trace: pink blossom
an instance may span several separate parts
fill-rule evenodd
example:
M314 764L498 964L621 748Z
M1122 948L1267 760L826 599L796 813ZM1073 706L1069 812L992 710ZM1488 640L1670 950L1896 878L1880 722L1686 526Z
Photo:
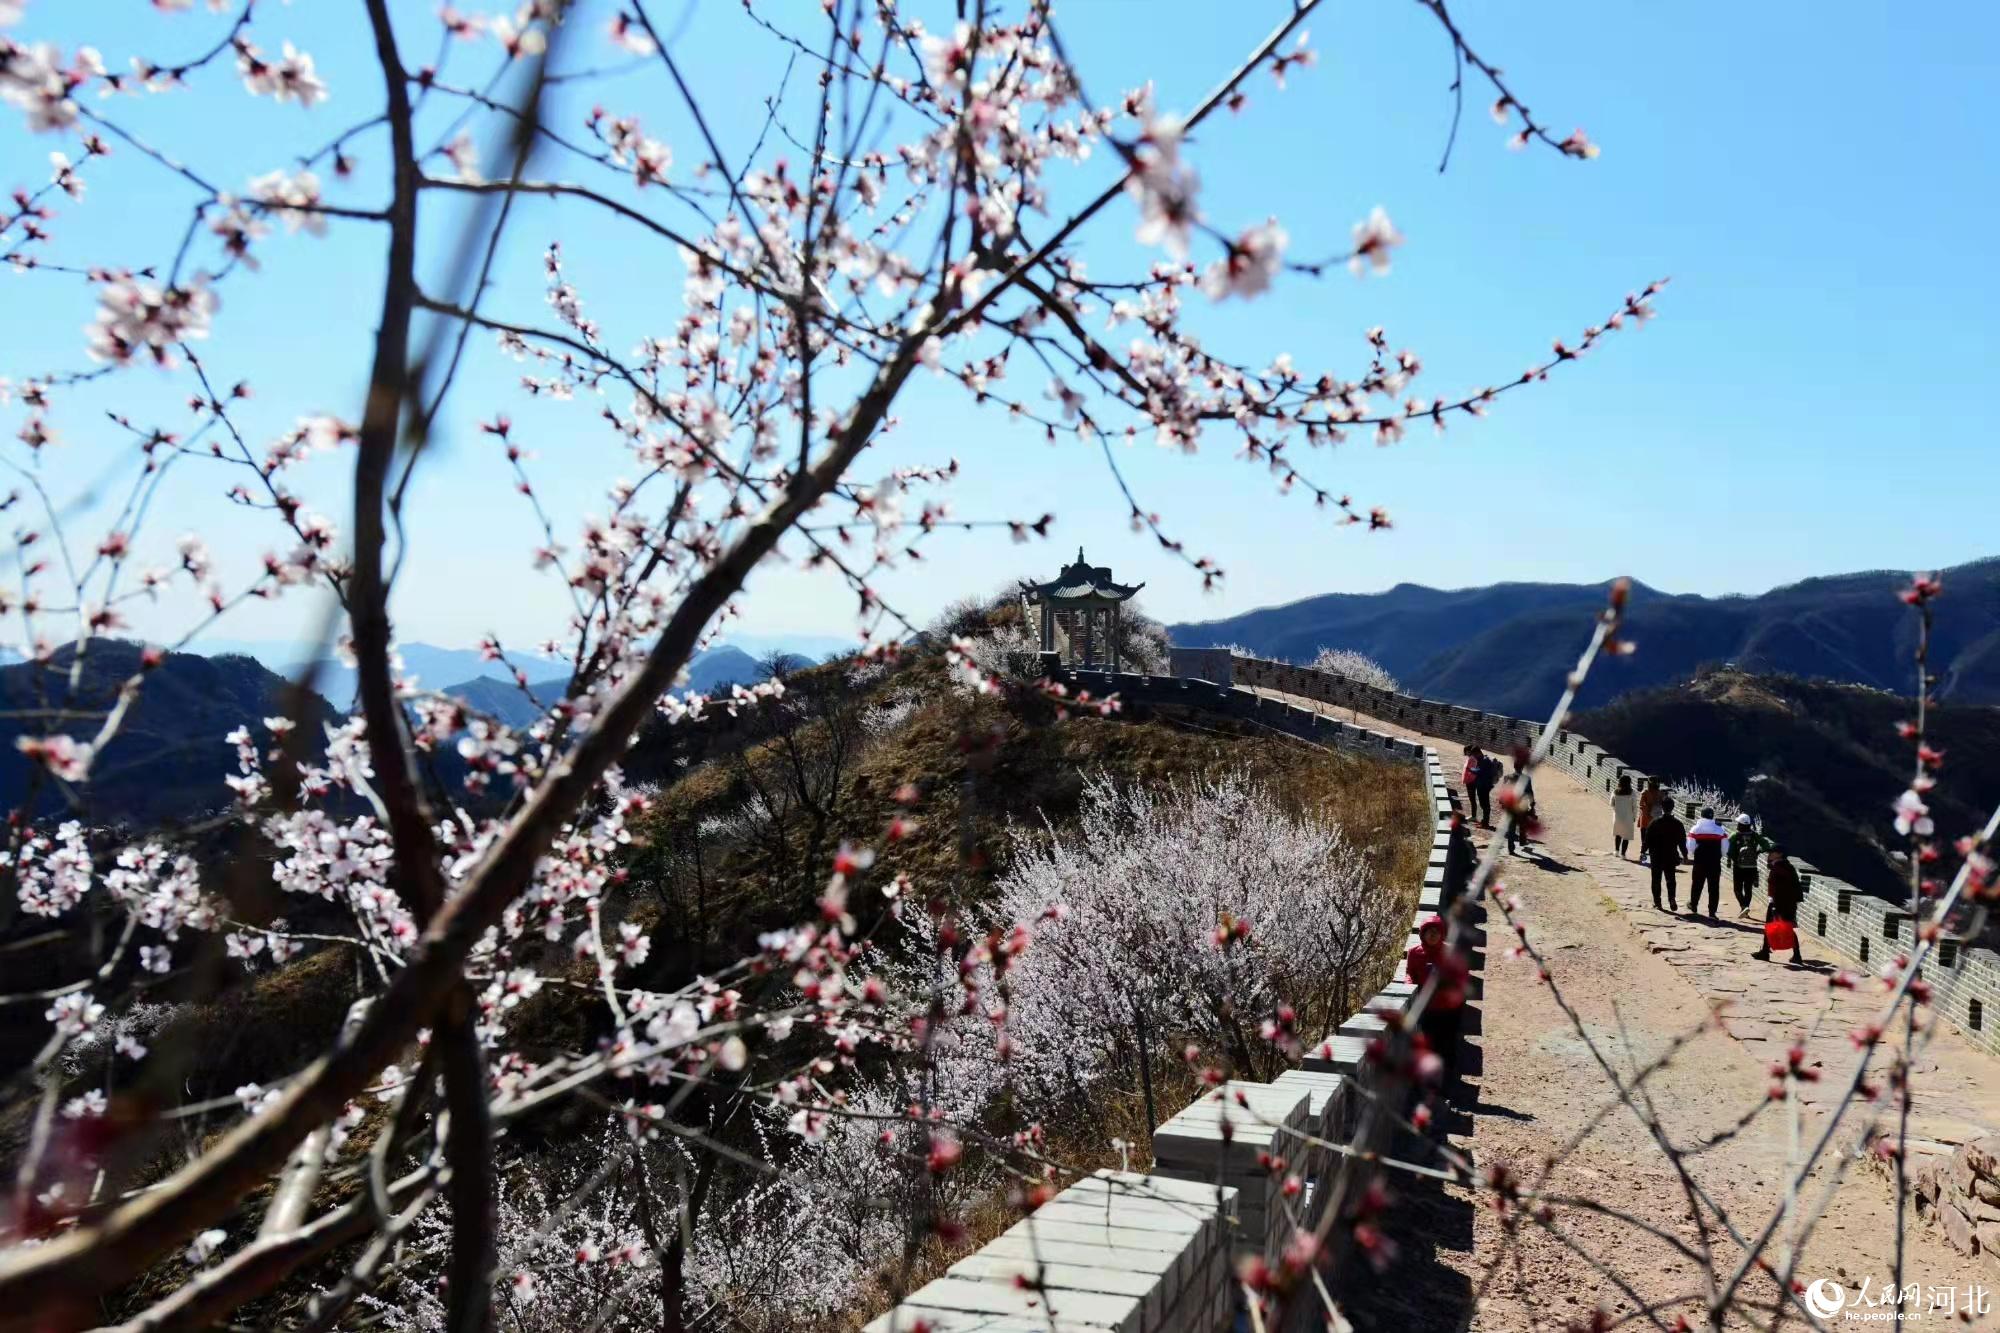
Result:
M1927 806L1917 791L1913 789L1904 792L1895 802L1895 826L1898 833L1905 836L1929 837L1934 831L1934 825Z
M1287 234L1274 218L1261 225L1248 229L1231 245L1227 257L1211 266L1204 278L1203 287L1210 296L1219 299L1232 295L1253 297L1268 290L1272 280L1282 268L1283 255L1288 242Z
M45 737L20 736L15 739L16 748L31 761L39 763L55 776L67 782L82 782L87 778L94 755L93 744L62 734Z
M1396 230L1384 210L1378 205L1363 222L1355 224L1353 231L1353 252L1349 262L1350 270L1358 277L1371 269L1378 274L1386 273L1390 267L1390 251L1403 242L1403 237Z

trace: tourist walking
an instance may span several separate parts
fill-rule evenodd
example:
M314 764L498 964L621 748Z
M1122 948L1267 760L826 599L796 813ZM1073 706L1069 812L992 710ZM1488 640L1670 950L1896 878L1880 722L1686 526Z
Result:
M1510 855L1516 854L1517 843L1522 851L1529 847L1530 824L1536 813L1535 794L1532 777L1527 770L1525 756L1517 754L1513 761L1513 788L1515 799L1511 809L1507 835L1507 847Z
M1732 889L1740 906L1739 919L1749 914L1758 880L1758 864L1771 845L1754 827L1752 817L1746 812L1737 816L1735 829L1731 837L1729 859L1732 871Z
M1480 746L1473 744L1465 748L1466 759L1461 776L1467 791L1467 818L1476 818L1482 827L1492 828L1491 794L1498 777L1499 762L1484 754Z
M1659 791L1657 813L1646 825L1642 838L1642 860L1647 860L1651 867L1651 890L1655 907L1660 909L1663 885L1666 899L1665 910L1677 911L1677 874L1685 846L1687 834L1685 826L1672 812L1671 792Z
M1632 786L1630 775L1621 773L1613 797L1614 828L1613 833L1615 851L1622 858L1626 858L1634 836L1636 824L1637 796Z
M1649 777L1638 795L1637 814L1640 852L1639 861L1645 865L1649 859L1649 843L1647 837L1647 830L1658 812L1661 793L1658 784L1658 779Z
M1798 912L1803 896L1803 885L1796 869L1789 861L1783 848L1773 843L1767 859L1767 909L1765 943L1751 956L1761 960L1770 960L1773 934L1771 927L1776 921L1785 923L1792 942L1792 965L1804 965L1797 925Z
M1447 924L1441 915L1433 915L1418 925L1419 944L1406 951L1405 968L1410 982L1421 989L1435 972L1436 985L1419 1021L1419 1029L1449 1070L1453 1062L1466 995L1469 967L1457 951L1446 946Z
M1730 834L1716 819L1713 806L1702 808L1701 817L1689 832L1687 838L1687 849L1691 866L1690 904L1688 914L1693 916L1699 913L1702 890L1706 886L1708 893L1708 915L1712 921L1717 915L1722 867L1729 854Z

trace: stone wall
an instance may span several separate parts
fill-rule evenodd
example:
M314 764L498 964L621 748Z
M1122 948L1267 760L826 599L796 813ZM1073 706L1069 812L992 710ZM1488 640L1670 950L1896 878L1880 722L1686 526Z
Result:
M1983 1138L1959 1146L1949 1154L1926 1157L1912 1166L1913 1187L1919 1213L1931 1216L1954 1246L1965 1253L2000 1256L2000 1136Z
M1272 690L1347 709L1434 736L1506 750L1533 744L1543 728L1535 722L1395 693L1330 674L1275 661L1238 657L1225 671L1237 687ZM1913 943L1913 927L1905 903L1885 901L1794 858L1807 891L1798 916L1802 935L1865 970L1877 973ZM1942 939L1923 974L1933 987L1933 1010L1988 1053L2000 1054L2000 954L1962 938ZM1621 774L1630 774L1636 787L1648 776L1575 733L1560 730L1548 761L1608 801ZM1172 649L1177 671L1184 659L1212 671L1222 670L1199 660L1215 650ZM1698 816L1698 807L1689 802L1684 813ZM1609 841L1609 812L1604 836Z
M1311 1049L1301 1068L1285 1071L1269 1083L1230 1081L1157 1126L1151 1173L1101 1172L1077 1183L868 1325L866 1333L910 1333L921 1326L936 1333L1061 1333L1115 1329L1128 1333L1221 1333L1237 1326L1235 1264L1246 1255L1272 1256L1283 1243L1287 1211L1304 1227L1314 1226L1328 1200L1343 1197L1352 1158L1308 1142L1306 1135L1344 1144L1355 1131L1370 1070L1364 1055L1389 1013L1405 1013L1416 990L1400 965L1393 981ZM1453 803L1433 749L1228 684L1229 661L1187 659L1176 649L1175 668L1201 668L1224 676L1219 680L1076 671L1059 675L1065 687L1101 697L1115 692L1126 707L1183 709L1261 726L1328 748L1377 754L1410 766L1429 789L1434 818L1432 850L1404 948L1415 945L1417 923L1440 908ZM1294 1330L1315 1326L1313 1301L1296 1306ZM1286 1190L1286 1176L1299 1176L1304 1187L1295 1197Z

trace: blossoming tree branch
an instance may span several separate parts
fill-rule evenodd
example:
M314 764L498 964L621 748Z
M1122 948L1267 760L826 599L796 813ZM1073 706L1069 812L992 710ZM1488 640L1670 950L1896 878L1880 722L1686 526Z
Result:
M996 1138L939 1074L958 1026L1003 1024L1010 969L1060 907L986 930L961 923L932 886L870 882L868 849L848 846L824 867L819 912L677 991L631 985L649 942L619 899L630 824L649 800L619 769L637 732L784 704L778 681L710 700L672 690L760 566L817 567L850 589L869 658L890 658L907 625L879 586L943 532L989 527L1024 542L1048 530L1048 514L957 516L944 491L981 460L870 468L913 382L952 389L1019 435L1087 448L1142 530L1206 584L1223 576L1138 495L1111 445L1131 440L1190 455L1234 451L1345 525L1389 523L1332 481L1328 446L1476 416L1652 313L1646 285L1517 375L1447 391L1419 391L1420 357L1358 320L1354 366L1300 367L1280 348L1220 351L1201 336L1207 311L1298 283L1383 273L1403 238L1380 207L1333 225L1203 196L1197 142L1239 117L1280 121L1285 83L1311 76L1313 0L1297 2L1191 105L1169 107L1151 85L1106 89L1072 61L1050 6L977 2L964 16L887 2L746 3L734 22L785 69L752 143L723 142L659 0L536 0L497 14L350 0L377 69L350 84L329 79L268 0L157 0L155 21L108 23L92 45L40 39L56 0L0 0L0 101L49 152L0 213L0 256L28 282L88 286L97 309L89 328L37 327L47 364L5 368L18 579L0 597L34 661L67 665L23 748L37 785L7 829L4 930L32 923L92 941L83 979L0 1001L48 1023L0 1251L0 1324L89 1322L99 1294L176 1255L192 1267L140 1326L206 1326L339 1250L304 1319L326 1327L385 1282L395 1256L428 1235L439 1253L438 1326L478 1329L531 1300L548 1246L589 1223L593 1177L533 1235L493 1169L495 1135L543 1106L641 1082L655 1095L616 1110L619 1180L667 1212L578 1242L579 1263L671 1251L700 1209L731 1117L776 1113L790 1134L890 1146L895 1180L847 1183L901 1201L894 1235L917 1238L944 1226L964 1144L978 1144L1029 1183L1050 1177L1033 1124ZM77 714L83 667L138 602L177 592L198 609L171 647L199 643L251 600L325 594L336 608L328 634L357 674L356 709L316 734L305 705L237 727L229 813L186 836L129 840L90 818L93 767L144 698L160 650L148 648L111 708ZM518 728L404 674L389 610L408 531L426 521L412 489L460 417L520 495L521 577L557 580L570 613L544 646L570 665L568 689ZM303 948L344 948L368 986L335 1040L281 1080L212 1106L175 1104L189 1051L150 1050L136 1014L148 986L214 955L233 967L283 965ZM233 313L277 250L318 245L335 229L363 231L384 257L372 316L345 334L370 351L361 403L297 403L297 427L258 441L239 422L257 387L227 373L231 345L270 335ZM576 430L604 432L628 474L602 478L603 515L579 520L544 500L533 447L502 402L459 403L465 367L494 356L519 362L522 395L576 401ZM628 239L632 265L681 275L682 307L657 328L613 334L565 274L564 230L580 214ZM196 861L195 835L269 849L278 891L340 909L346 926L321 938L236 920L228 887ZM1520 146L1587 160L1596 146L1543 125L1438 3L1426 4ZM171 532L178 486L213 487L267 538L263 560L232 568L201 533ZM225 126L176 144L174 106L223 91L298 144L283 160L248 160ZM601 1002L606 1041L551 1051L509 1024L549 986L578 986ZM108 507L98 479L50 464L67 434L137 451L139 478ZM954 966L901 973L878 964L871 923L903 918ZM141 162L172 207L126 207L92 180L115 157ZM187 414L170 425L102 405L136 381L174 386ZM301 489L309 460L332 455L351 469L345 517ZM179 1118L226 1125L164 1174L143 1171ZM903 1072L896 1096L848 1097L842 1083L871 1052ZM542 263L522 273L506 240L532 226ZM103 252L74 238L74 221L114 215ZM530 289L548 314L525 321L494 296ZM314 1210L320 1179L359 1183L345 1203Z

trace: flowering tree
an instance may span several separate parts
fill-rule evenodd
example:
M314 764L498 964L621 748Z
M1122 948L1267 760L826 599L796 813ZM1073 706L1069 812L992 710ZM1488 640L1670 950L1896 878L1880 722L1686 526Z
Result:
M109 24L99 43L61 46L36 34L66 6L0 0L0 100L50 147L47 178L23 182L0 218L0 257L51 293L89 291L96 311L81 339L65 317L36 330L49 360L0 382L13 414L20 587L0 599L57 686L23 746L44 793L87 812L93 764L144 700L154 648L107 708L81 708L83 664L141 598L182 598L184 646L250 599L324 593L335 607L331 637L358 674L357 709L309 739L305 704L238 727L225 869L205 869L173 835L130 843L76 823L9 826L5 926L66 929L90 960L48 987L0 997L49 1023L0 1257L0 1308L70 1323L104 1290L177 1253L200 1270L147 1313L157 1323L208 1324L342 1246L362 1247L313 1308L328 1323L375 1284L401 1241L446 1217L443 1324L488 1327L515 1242L496 1230L495 1134L554 1103L612 1084L651 1084L675 1136L717 1151L699 1113L723 1092L781 1112L809 1135L851 1110L834 1084L875 1046L921 1063L951 1023L889 1033L882 1016L906 1012L865 975L852 905L870 860L855 848L832 855L820 913L710 976L646 984L649 939L618 890L628 821L647 801L618 768L642 723L686 724L775 695L774 684L712 702L668 690L761 565L795 560L846 582L871 643L894 637L878 579L945 529L955 462L901 470L866 466L916 381L954 390L1032 435L1098 446L1141 436L1182 453L1224 440L1347 524L1388 522L1306 475L1305 453L1358 433L1385 444L1537 382L1649 308L1651 285L1522 374L1456 394L1412 396L1421 361L1371 328L1360 367L1303 369L1278 348L1228 355L1200 336L1203 310L1307 276L1384 271L1401 236L1378 208L1324 257L1299 261L1277 220L1230 221L1202 197L1188 137L1244 104L1252 81L1297 77L1313 61L1302 0L1191 108L1161 107L1152 88L1098 89L1072 64L1046 5L979 4L963 22L827 0L818 18L752 0L743 29L800 72L771 93L754 143L725 143L691 89L656 0L533 0L494 16L356 0L381 88L344 84L287 37L288 12L252 1L159 3L161 31ZM563 696L518 730L412 680L398 667L390 595L465 365L494 349L520 363L523 395L585 401L626 475L606 471L597 518L558 510L503 402L474 403L486 456L521 494L522 569L555 581L570 610L549 638L573 669ZM269 965L307 947L348 950L365 991L324 1049L284 1077L198 1110L231 1121L196 1157L148 1170L190 1053L122 1033L96 1090L70 1088L65 1051L114 1020L148 984L203 966L216 939L235 963ZM310 246L337 229L363 229L383 247L381 287L348 334L370 362L360 404L297 403L298 425L260 442L242 424L255 388L224 373L229 346L272 331L232 316L280 246ZM608 331L568 278L559 236L525 284L503 240L533 218L555 232L557 209L588 211L683 273L683 308L654 328ZM95 469L66 480L41 460L122 391L165 384L186 414L112 410L140 469L122 503L93 508ZM270 536L269 555L232 568L201 534L155 536L179 486L214 487ZM281 164L219 122L180 149L172 107L230 84L295 143ZM1581 160L1596 152L1581 132L1557 139L1468 45L1439 0L1426 2L1517 138ZM894 1112L900 1161L922 1182L950 1175L959 1153L920 1088ZM519 1035L538 1004L571 991L601 1000L601 1039L551 1051ZM254 875L264 847L275 889L333 924L315 932L237 919L232 891ZM187 206L184 226L89 192L111 161L134 165ZM1135 524L1207 584L1222 576L1138 499L1104 450ZM1157 258L1125 273L1090 247L1134 234ZM897 1225L908 1238L938 1220L938 1190L926 1187ZM1026 940L1001 932L975 947L1003 974ZM955 520L1033 538L1049 516ZM315 459L341 461L347 477L314 501ZM335 1208L312 1210L322 1177L355 1187ZM522 286L540 289L546 315L514 315ZM1016 395L1006 373L1025 365L1045 387ZM70 214L109 209L117 225L81 229ZM464 766L447 789L431 759L446 751Z
M1312 669L1392 692L1400 691L1400 687L1394 676L1378 662L1357 650L1330 648L1321 648L1309 664Z
M1005 1032L1018 1078L1044 1101L1062 1098L1115 1063L1129 1064L1150 1025L1153 1057L1191 1042L1226 1055L1235 1067L1269 1075L1284 1046L1258 1024L1284 1010L1286 1030L1328 1031L1351 1012L1366 968L1402 939L1411 906L1394 887L1376 882L1362 855L1339 828L1291 812L1239 775L1161 790L1116 785L1100 774L1086 786L1079 827L1073 838L1017 829L1012 861L993 905L997 920L1033 919L1051 903L1063 905L1060 917L1042 928L1035 948L1013 969Z

